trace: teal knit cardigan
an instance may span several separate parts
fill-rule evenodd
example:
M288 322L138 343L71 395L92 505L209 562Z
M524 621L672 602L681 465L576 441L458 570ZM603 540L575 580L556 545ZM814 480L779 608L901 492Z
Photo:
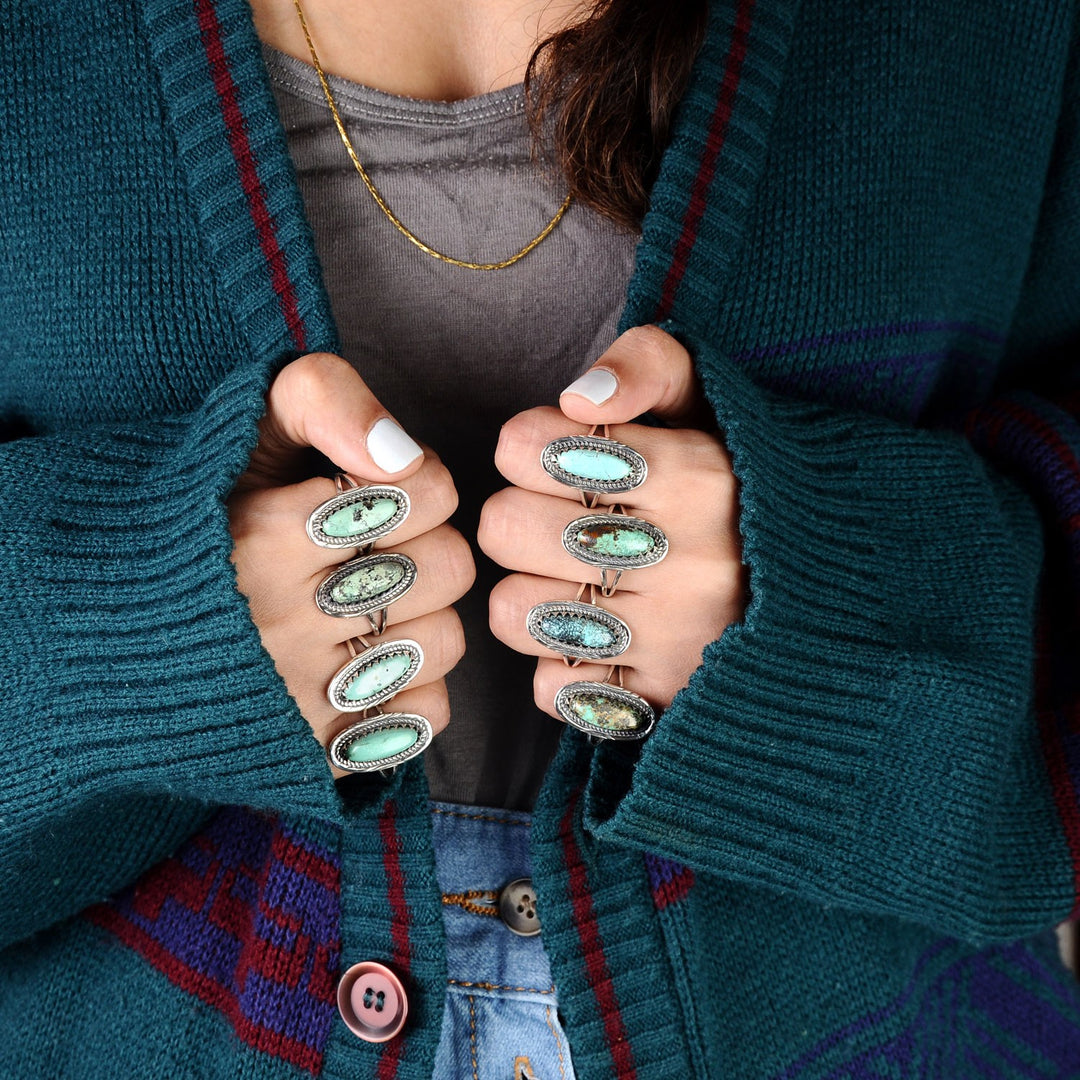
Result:
M1073 2L719 0L652 197L622 325L660 321L690 345L741 483L741 525L753 596L743 622L725 632L639 751L565 736L535 809L534 870L564 1022L581 1079L1080 1077L1079 1002L1046 929L1075 910L1080 876L1080 423L1080 78ZM446 971L423 773L415 764L344 803L235 590L224 501L250 454L268 380L292 356L335 345L335 328L244 0L23 1L4 5L0 36L7 87L0 105L0 675L5 716L0 731L0 1078L297 1077L427 1080L438 1038ZM410 987L407 1034L381 1047L354 1039L333 1013L335 974L365 958L391 964Z

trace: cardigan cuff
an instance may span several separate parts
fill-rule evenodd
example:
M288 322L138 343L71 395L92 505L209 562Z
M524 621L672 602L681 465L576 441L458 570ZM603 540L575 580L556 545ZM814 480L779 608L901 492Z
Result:
M741 528L753 595L744 619L706 649L702 665L662 717L637 758L623 747L603 746L595 757L585 801L586 824L601 838L654 851L707 872L868 912L901 915L967 938L1010 937L1064 917L1071 907L1071 871L1031 716L1034 605L1042 552L1039 518L1025 494L990 470L958 435L914 429L883 418L778 398L756 386L734 363L690 342L741 484Z
M29 820L40 820L72 800L112 799L118 792L151 792L211 803L238 803L269 810L333 816L339 806L323 752L273 667L234 580L226 499L251 456L267 385L278 365L248 362L232 372L190 416L15 440L0 451L0 480L4 485L0 601L5 633L0 655L9 707L0 746L5 758L6 802Z

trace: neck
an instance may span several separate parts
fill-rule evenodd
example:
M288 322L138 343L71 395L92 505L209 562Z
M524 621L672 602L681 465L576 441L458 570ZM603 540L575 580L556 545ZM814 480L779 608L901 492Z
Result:
M420 99L460 100L521 82L528 60L539 41L573 21L588 5L581 0L366 0L362 5L350 0L301 0L311 33L325 71L387 92ZM256 30L264 42L306 63L311 60L292 0L252 0Z

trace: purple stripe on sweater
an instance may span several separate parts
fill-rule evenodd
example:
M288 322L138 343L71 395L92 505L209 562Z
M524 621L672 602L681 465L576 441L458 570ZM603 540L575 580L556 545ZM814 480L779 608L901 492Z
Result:
M864 327L767 346L758 347L733 354L732 359L739 361L768 359L820 348L910 334L941 332L953 332L964 333L995 344L1003 343L1005 338L1000 334L969 323L942 321L910 321L873 327Z
M1037 1080L1080 1075L1080 997L1067 995L1062 980L1037 962L1023 944L960 957L923 986L920 977L928 962L948 944L941 941L919 959L909 984L891 1004L842 1028L799 1059L775 1080L790 1080L807 1075L816 1061L848 1044L857 1052L825 1072L813 1072L824 1080L876 1080L884 1075L912 1075L925 1066L923 1047L933 1045L937 1055L944 1053L945 1041L950 1035L952 1064L940 1076L983 1078L999 1074L999 1066L1007 1067L1007 1076ZM914 1002L917 1008L900 1031L883 1031L884 1040L867 1047L875 1028L888 1027ZM958 1016L966 1020L961 1028L955 1024ZM936 1067L947 1067L941 1058Z

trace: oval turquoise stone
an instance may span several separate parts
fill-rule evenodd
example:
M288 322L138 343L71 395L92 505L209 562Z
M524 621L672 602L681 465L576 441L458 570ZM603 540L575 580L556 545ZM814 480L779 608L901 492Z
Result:
M584 692L571 695L568 701L569 707L577 717L587 724L607 730L632 731L642 726L644 718L628 703L593 692Z
M322 531L328 536L344 538L363 534L381 526L391 519L398 511L398 503L393 499L386 497L378 497L368 500L363 500L338 510L329 516L322 524Z
M556 460L560 467L568 473L587 480L602 481L616 481L624 479L632 473L631 465L618 456L604 451L592 449L570 449L557 454Z
M401 582L405 576L405 568L398 561L386 560L371 563L359 568L341 579L330 589L330 596L335 602L343 604L375 599Z
M355 763L370 763L394 756L412 747L418 741L419 733L411 727L393 727L363 735L350 742L344 756L348 760Z
M610 525L598 525L579 530L574 540L583 548L604 555L618 557L636 557L650 553L656 546L654 537L642 530Z
M598 621L583 616L566 614L550 614L540 619L540 628L548 637L569 646L576 646L588 648L605 648L614 644L616 639L613 630Z
M384 657L362 668L347 684L344 689L344 697L350 701L361 701L379 694L407 672L412 665L412 657L407 653L400 653Z

